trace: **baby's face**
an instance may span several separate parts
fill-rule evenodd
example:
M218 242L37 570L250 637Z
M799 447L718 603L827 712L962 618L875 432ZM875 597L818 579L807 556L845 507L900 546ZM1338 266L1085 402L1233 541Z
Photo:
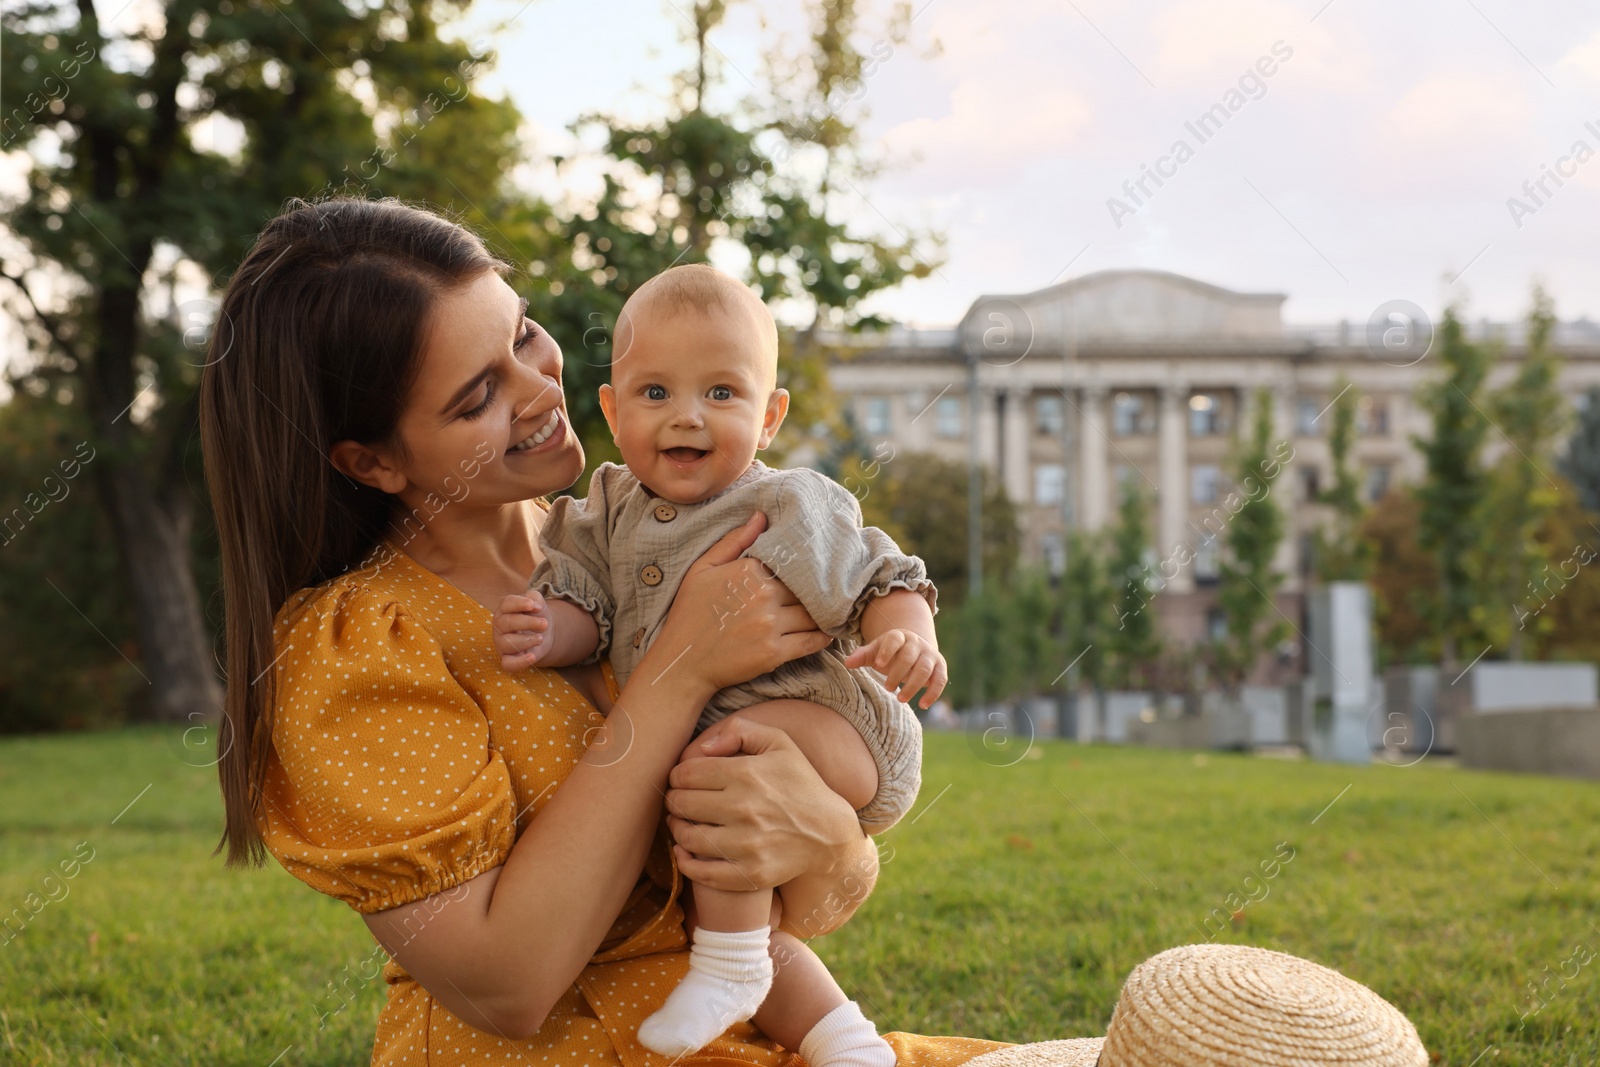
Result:
M623 458L633 474L658 495L676 503L695 504L723 490L749 468L757 450L769 445L787 409L787 391L775 389L773 356L764 350L762 332L752 316L740 310L702 312L688 309L663 317L646 308L629 312L630 328L619 333L611 383L600 388L601 405Z

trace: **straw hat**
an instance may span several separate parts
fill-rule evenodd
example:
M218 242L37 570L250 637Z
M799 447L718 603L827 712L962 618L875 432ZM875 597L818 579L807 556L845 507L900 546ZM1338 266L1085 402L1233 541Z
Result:
M1047 1041L999 1049L969 1061L969 1067L1299 1067L1322 1063L1359 1067L1426 1067L1429 1058L1412 1024L1398 1010L1367 987L1328 968L1291 955L1253 947L1210 944L1174 948L1152 957L1136 967L1124 984L1105 1038Z

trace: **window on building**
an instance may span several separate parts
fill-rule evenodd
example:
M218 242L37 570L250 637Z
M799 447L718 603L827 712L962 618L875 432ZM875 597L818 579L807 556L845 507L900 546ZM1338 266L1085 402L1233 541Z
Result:
M1302 397L1296 401L1296 431L1299 436L1317 436L1321 431L1321 416L1324 406L1318 398Z
M865 411L865 430L867 434L874 436L887 436L890 431L890 400L886 397L871 397L866 400Z
M1309 576L1315 571L1317 564L1317 543L1316 534L1312 531L1303 531L1298 534L1298 563L1299 571L1302 576Z
M1222 608L1213 606L1207 609L1206 620L1206 626L1208 638L1214 641L1221 641L1227 639L1227 625L1226 616Z
M1063 536L1058 533L1051 533L1044 535L1041 541L1042 555L1046 565L1047 571L1052 577L1060 577L1064 572L1066 560L1065 542Z
M963 435L963 397L943 396L936 403L936 431L938 436L946 438L957 438Z
M1386 436L1389 432L1389 408L1387 402L1370 396L1362 396L1357 405L1356 429L1359 434L1367 436Z
M1129 436L1151 432L1150 422L1146 398L1138 393L1120 392L1113 397L1112 417L1113 433L1118 436Z
M1386 493L1390 485L1391 469L1386 465L1375 465L1368 469L1365 488L1366 499L1370 502L1376 502Z
M1213 504L1218 499L1220 484L1220 469L1215 465L1197 465L1191 468L1191 504Z
M1207 393L1195 393L1189 399L1190 415L1190 432L1192 436L1209 436L1224 432L1220 399L1219 395Z
M1040 464L1034 468L1034 498L1036 504L1047 506L1060 505L1065 499L1065 467L1059 464Z
M1035 432L1041 436L1060 437L1064 431L1064 399L1061 395L1043 394L1034 400Z
M1219 543L1216 535L1208 534L1194 544L1194 578L1197 583L1213 583L1218 581L1220 573L1219 562Z
M1311 503L1316 503L1320 496L1320 470L1315 464L1303 464L1298 466L1302 487L1302 500Z

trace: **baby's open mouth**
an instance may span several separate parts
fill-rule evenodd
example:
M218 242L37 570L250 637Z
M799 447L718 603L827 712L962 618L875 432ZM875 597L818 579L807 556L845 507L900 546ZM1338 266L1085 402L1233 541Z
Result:
M684 463L691 463L703 458L708 454L708 450L680 446L662 450L664 455L673 460Z

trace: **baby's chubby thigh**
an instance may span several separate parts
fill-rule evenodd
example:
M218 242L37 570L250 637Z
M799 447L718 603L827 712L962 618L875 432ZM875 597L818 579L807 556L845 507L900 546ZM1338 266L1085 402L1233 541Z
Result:
M781 730L787 734L829 788L850 803L853 809L860 809L873 800L878 790L878 769L870 751L858 731L834 709L803 699L778 699L764 702L730 712L693 739L680 755L680 761L706 755L701 745L705 739L731 727L732 720L743 719Z

